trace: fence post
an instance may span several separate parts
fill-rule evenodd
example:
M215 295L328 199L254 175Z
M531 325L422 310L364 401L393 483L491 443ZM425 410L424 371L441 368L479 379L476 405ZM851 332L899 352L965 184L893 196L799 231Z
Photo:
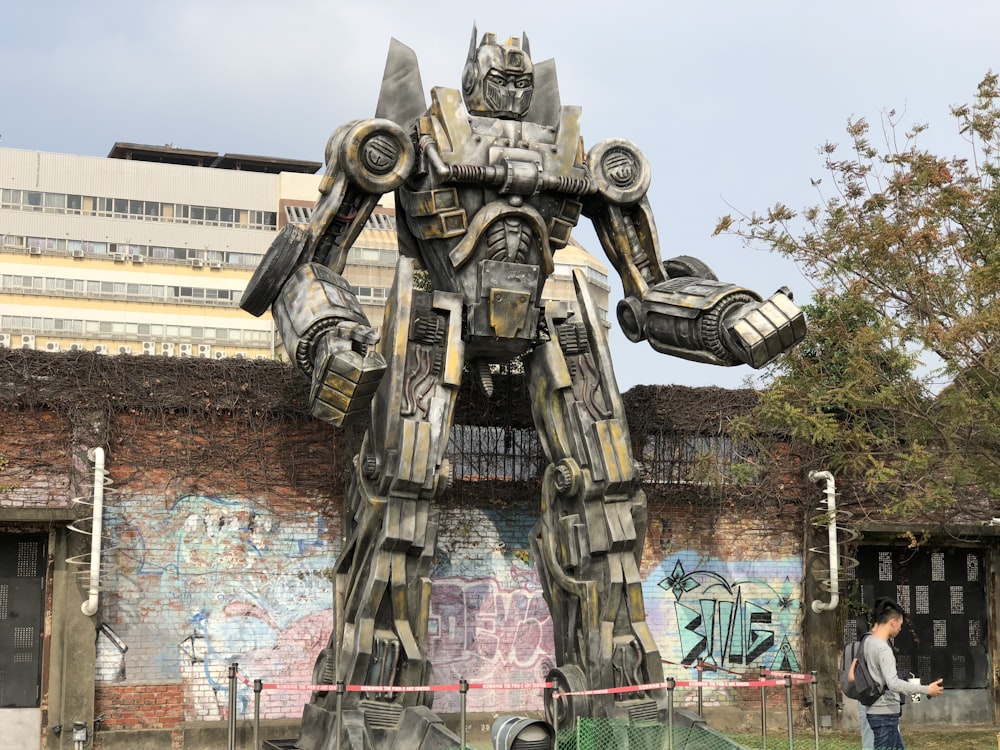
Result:
M468 681L461 677L459 681L460 695L460 714L461 728L460 732L461 750L466 750L467 728L466 723L467 695L469 687Z
M704 673L704 663L700 658L697 667L698 680L697 697L697 712L699 717L703 718L703 689L702 685Z
M238 662L232 662L228 670L228 750L236 750L236 677L238 666Z
M762 666L759 672L761 699L761 721L762 743L762 750L766 750L767 746L767 725L766 702L766 685L764 684L765 678L765 670Z
M785 681L786 707L788 727L789 750L794 750L793 727L792 696L792 680L791 675L786 674L784 678Z
M551 695L553 721L553 725L555 736L555 746L554 750L559 750L560 745L559 736L559 717L558 694L558 687L554 685Z
M668 725L668 737L667 750L673 750L674 744L674 693L676 682L673 677L667 677L667 695Z
M336 708L336 750L341 750L342 746L342 720L343 698L345 690L345 682L339 679L336 684L337 693Z
M261 703L262 681L260 678L254 680L253 686L254 694L254 716L253 739L253 750L260 750L260 717Z
M817 696L818 685L817 684L817 671L813 670L810 674L812 678L811 697L812 697L813 715L815 750L820 750L819 723Z

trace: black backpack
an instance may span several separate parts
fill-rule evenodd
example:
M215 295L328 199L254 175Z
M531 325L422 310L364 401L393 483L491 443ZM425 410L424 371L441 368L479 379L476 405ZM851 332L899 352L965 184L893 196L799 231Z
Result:
M886 687L877 681L871 673L864 656L864 642L872 633L866 633L860 640L846 645L843 650L840 668L840 686L844 695L857 701L867 707L873 705L886 691ZM854 670L854 680L850 682L849 675L851 663L855 663Z

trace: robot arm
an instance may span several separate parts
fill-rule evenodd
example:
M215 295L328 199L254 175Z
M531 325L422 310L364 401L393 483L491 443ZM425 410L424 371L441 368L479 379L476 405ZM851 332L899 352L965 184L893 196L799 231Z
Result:
M372 119L353 122L340 128L331 136L326 149L327 169L319 188L320 196L315 206L309 228L309 245L313 262L321 263L341 274L346 264L347 254L381 196L398 188L412 171L415 160L413 143L399 125L388 119Z
M631 142L621 139L611 139L597 144L587 153L587 161L590 172L597 185L597 193L584 204L584 212L592 221L600 242L622 280L625 297L643 299L651 285L664 281L666 277L660 262L658 237L649 202L646 196L651 176L649 164L642 153Z
M414 164L413 144L398 125L386 119L356 121L337 130L326 145L326 169L309 226L286 225L275 239L251 279L239 305L258 317L270 307L288 355L312 381L310 404L313 415L340 426L363 417L387 365L381 355L371 349L379 338L367 319L352 289L342 275L350 249L382 194L395 190L408 176Z
M275 239L252 278L241 300L241 307L256 316L261 316L277 298L282 287L299 266L312 262L326 266L339 275L346 265L348 252L362 230L381 196L394 190L409 176L415 161L413 145L400 126L387 119L353 121L334 132L326 147L326 170L319 187L319 194L308 227L287 224Z
M725 366L745 364L760 369L802 339L806 331L804 314L793 302L790 290L783 287L765 300L752 290L712 279L682 276L654 285L641 302L631 298L622 300L618 308L618 317L626 336L634 342L647 338L655 350L690 360Z
M685 255L660 263L658 239L646 193L651 176L647 160L632 143L622 140L609 140L596 145L588 154L588 165L598 185L598 193L585 208L611 261L622 278L625 297L618 305L618 318L624 333L633 342L647 339L655 350L694 361L726 366L745 364L760 369L805 336L805 316L792 301L791 291L783 287L765 301L756 292L718 280L705 263Z

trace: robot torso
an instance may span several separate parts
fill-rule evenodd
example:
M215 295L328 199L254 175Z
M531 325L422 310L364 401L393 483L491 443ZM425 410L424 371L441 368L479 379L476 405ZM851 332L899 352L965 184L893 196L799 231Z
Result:
M429 112L417 121L417 165L409 180L396 191L401 216L400 239L402 252L417 256L430 275L434 289L461 294L465 310L464 337L476 356L493 354L500 360L523 353L536 340L543 284L553 271L553 252L565 246L582 212L582 197L593 190L578 130L579 108L564 107L557 126L469 115L457 90L435 88Z

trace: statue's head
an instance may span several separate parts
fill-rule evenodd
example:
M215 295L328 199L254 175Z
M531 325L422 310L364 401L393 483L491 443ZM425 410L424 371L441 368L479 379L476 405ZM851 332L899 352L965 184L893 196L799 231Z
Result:
M518 38L512 38L502 45L497 43L495 34L486 32L477 47L477 31L474 25L468 57L462 74L462 88L464 101L469 112L476 115L495 117L501 119L521 119L525 117L530 105L533 89L533 69L527 37L523 36L523 48Z

